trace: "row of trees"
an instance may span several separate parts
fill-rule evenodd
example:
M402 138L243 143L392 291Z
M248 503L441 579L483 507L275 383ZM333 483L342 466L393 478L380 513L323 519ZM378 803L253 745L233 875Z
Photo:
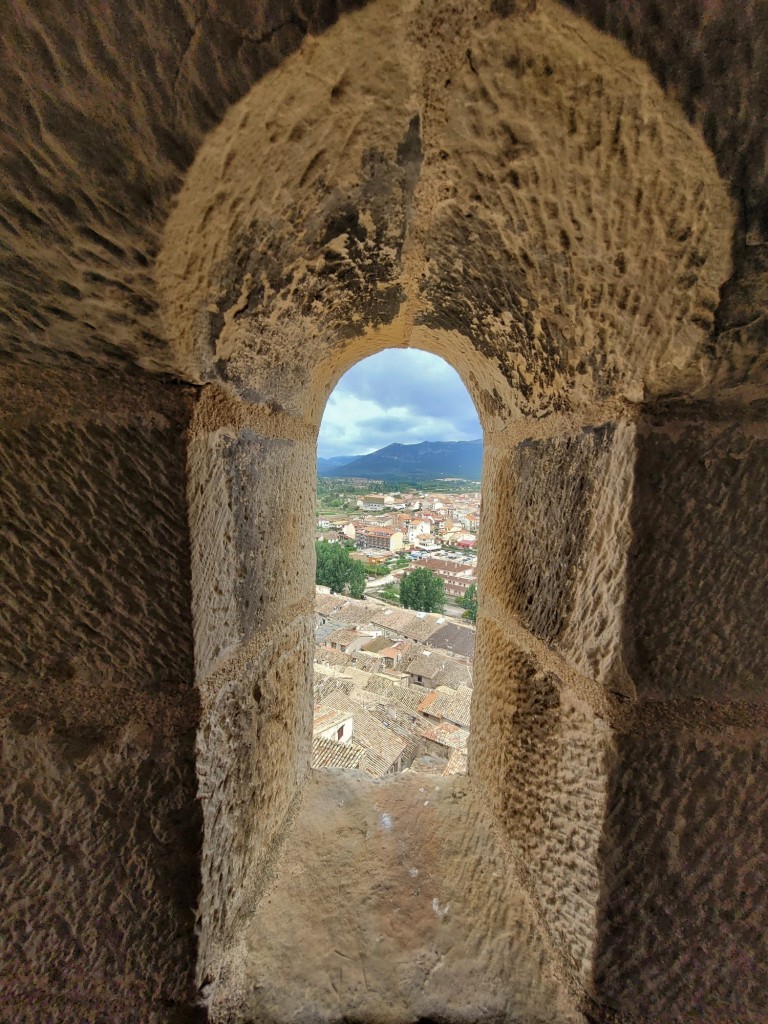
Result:
M325 541L315 542L316 558L316 584L329 587L332 593L348 593L352 598L363 599L366 583L365 570L360 562L351 559L349 550L341 544L332 544Z
M363 599L366 585L366 574L361 562L351 559L349 550L342 545L320 541L315 543L316 555L316 583L330 588L332 593L347 593L354 598ZM425 568L418 568L403 576L399 588L399 599L402 606L414 610L443 613L445 604L444 580ZM465 609L463 617L474 623L477 617L477 587L473 584L468 588L464 597L458 599L457 603Z
M445 600L443 580L426 568L418 568L402 578L400 585L400 603L407 608L431 612L443 612ZM471 584L465 595L457 600L458 605L464 609L463 618L476 623L478 607L476 584Z

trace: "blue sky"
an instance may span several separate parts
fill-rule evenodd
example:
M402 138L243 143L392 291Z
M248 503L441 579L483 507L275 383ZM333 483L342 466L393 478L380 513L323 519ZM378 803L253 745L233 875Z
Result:
M320 429L318 451L320 457L367 454L394 442L409 444L424 441L468 440L481 438L482 432L472 400L457 373L441 358L413 349L389 349L359 362L342 377L328 401Z

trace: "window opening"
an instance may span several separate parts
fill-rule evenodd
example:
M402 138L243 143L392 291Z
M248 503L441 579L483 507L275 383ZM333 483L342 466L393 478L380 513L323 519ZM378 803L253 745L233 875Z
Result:
M409 770L441 775L465 773L471 724L472 674L477 606L476 547L479 528L482 431L473 402L456 372L442 358L415 350L387 350L358 363L343 377L328 400L319 436L316 523L316 640L314 671L313 768L355 768L374 778ZM329 732L328 722L346 715L346 725Z

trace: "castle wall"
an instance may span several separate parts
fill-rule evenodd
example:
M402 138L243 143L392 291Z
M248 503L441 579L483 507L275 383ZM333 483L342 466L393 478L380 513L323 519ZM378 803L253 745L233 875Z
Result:
M194 1020L195 917L199 895L202 820L197 800L195 744L200 712L194 681L188 535L185 504L186 432L193 406L188 388L162 383L136 371L118 378L105 372L9 372L2 418L2 513L5 537L0 553L4 610L0 632L0 690L3 917L3 1017L17 1021Z

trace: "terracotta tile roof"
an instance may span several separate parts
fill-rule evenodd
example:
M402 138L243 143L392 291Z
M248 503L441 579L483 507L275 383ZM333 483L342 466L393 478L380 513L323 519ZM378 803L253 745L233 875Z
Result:
M430 557L426 557L419 560L417 567L423 567L435 572L440 570L451 572L459 572L468 568L449 559L443 559ZM446 520L446 529L449 530L448 520Z
M440 626L442 617L425 613L412 613L412 618L402 631L405 636L411 639L422 642L426 641Z
M360 670L367 672L375 671L381 662L381 659L374 654L368 652L356 651L350 652L350 655L354 665Z
M377 537L390 537L398 531L391 527L385 527L363 526L358 532L359 536L364 538L368 536Z
M349 693L350 698L368 710L387 703L391 699L385 694L379 693L371 691L359 686L355 686Z
M325 648L316 648L314 659L316 663L322 664L333 667L344 668L352 665L352 658L347 654L340 651L335 651Z
M393 643L389 639L387 642L392 645L380 650L383 657L401 661L408 653L414 649L415 643L409 640L398 640Z
M402 755L405 764L409 764L423 749L423 741L413 729L413 718L407 711L390 704L370 708L370 713L388 730L400 737L405 744L405 748Z
M314 660L314 666L315 672L325 675L345 676L359 682L362 675L359 669L355 667L353 660L353 652L348 653L337 651L333 651L325 647L319 647L315 649ZM369 674L365 673L366 679Z
M460 686L469 686L472 681L472 673L470 668L465 664L452 660L450 656L433 651L424 651L407 665L407 672L412 676L420 676L432 686L448 686L455 689Z
M435 681L437 686L448 686L455 689L459 687L470 687L472 680L472 672L468 665L447 658L436 676Z
M417 711L424 713L431 713L432 706L436 703L437 699L440 695L435 691L431 691L422 699L417 708Z
M340 608L346 603L348 599L342 595L334 594L330 594L316 593L315 600L315 610L318 614L327 615Z
M405 738L412 739L412 728L414 717L412 713L407 709L394 703L385 703L370 709L370 713L380 722L387 727L393 729Z
M371 623L396 632L402 632L402 627L408 624L412 614L401 609L391 608L380 608L373 612L370 619Z
M362 650L366 652L375 653L382 653L391 646L391 639L383 636L372 637L370 641L363 645Z
M447 623L430 635L427 642L430 647L439 649L471 659L474 657L475 637L475 630L468 626L463 626L453 623Z
M347 722L353 717L351 713L344 712L328 703L329 699L332 695L328 695L321 703L315 706L313 718L313 736L328 730L337 728Z
M419 735L449 748L466 751L470 731L458 727L451 723L443 721L438 723L430 723L424 726L415 726Z
M360 769L372 778L378 778L388 774L392 762L388 762L386 758L379 755L371 749L363 749L360 766Z
M445 656L433 652L423 651L420 655L409 663L407 670L410 675L420 676L427 680L432 681L444 667L446 661Z
M359 637L359 635L354 629L344 628L338 628L326 638L325 642L327 645L335 643L343 646L347 645Z
M405 751L407 744L403 739L384 726L370 713L350 698L340 693L332 693L317 707L330 708L353 715L353 742L363 747L370 756L361 766L364 771L373 774L369 769L372 763L383 763L387 766L379 774L385 774L389 769Z
M410 649L406 650L399 661L396 666L396 670L401 673L408 673L408 667L413 660L424 652L424 647L412 641L407 641L410 645Z
M464 728L470 728L470 714L472 691L469 687L460 687L457 691L449 693L437 692L437 698L429 707L429 715L438 716Z
M467 774L468 768L468 762L466 754L458 750L452 750L448 760L448 764L442 774L445 776L463 774Z
M316 736L313 740L312 749L312 769L332 768L359 769L364 752L361 748L353 744L341 744L331 740Z
M352 689L352 681L344 677L331 674L323 674L315 671L313 681L313 687L314 699L316 703L335 690L340 690L347 693Z
M384 695L389 695L390 691L394 689L393 684L393 680L383 675L375 674L370 677L366 688L371 692Z
M399 704L412 712L416 712L424 698L429 691L419 689L417 690L410 687L395 686L392 693L393 699Z
M345 605L332 615L334 621L347 625L366 625L371 621L372 607L363 601L355 601L349 598Z

